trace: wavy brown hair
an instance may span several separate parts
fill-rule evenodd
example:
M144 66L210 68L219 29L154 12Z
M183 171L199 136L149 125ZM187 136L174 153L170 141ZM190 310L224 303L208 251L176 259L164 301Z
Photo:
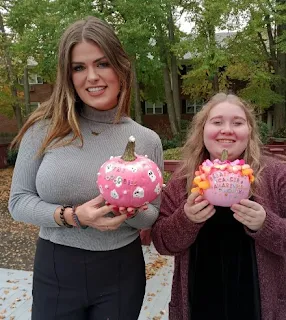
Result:
M220 103L227 102L234 104L240 107L244 110L250 131L249 140L245 150L241 156L251 167L254 170L255 180L251 187L251 194L255 194L255 190L260 181L260 175L262 170L261 161L261 143L256 122L254 110L250 105L235 95L231 94L219 93L214 95L193 118L185 143L182 149L182 163L177 173L179 178L187 178L187 192L189 193L191 189L195 171L198 170L199 165L205 160L211 157L204 144L204 127L209 115L211 109Z
M129 59L113 29L106 22L94 17L89 17L84 20L78 21L69 26L62 36L59 45L57 76L53 91L49 100L43 103L33 112L11 144L11 148L18 146L26 131L35 123L44 119L50 119L48 131L39 151L40 155L49 147L63 145L62 139L72 132L73 136L63 144L69 144L79 137L82 146L83 140L79 126L78 117L79 113L83 106L83 103L76 93L72 81L71 52L75 45L84 41L92 42L98 45L104 53L107 59L119 78L121 87L118 102L118 111L113 123L118 123L122 115L129 115L130 107L131 83L131 64Z

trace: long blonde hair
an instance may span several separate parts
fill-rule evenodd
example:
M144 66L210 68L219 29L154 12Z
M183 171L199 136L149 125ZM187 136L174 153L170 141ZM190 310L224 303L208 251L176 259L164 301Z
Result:
M60 145L62 139L72 132L73 136L63 144L69 144L78 138L83 145L82 135L79 128L78 115L84 104L77 95L72 82L71 65L71 52L75 45L84 41L90 41L98 45L102 50L119 78L121 88L118 101L118 111L114 121L115 123L119 121L122 115L129 115L130 109L131 81L131 64L129 59L113 29L106 22L94 17L89 17L84 20L78 21L69 26L62 36L59 45L58 60L57 77L51 97L33 112L11 144L11 147L17 147L22 139L25 132L35 123L44 119L50 119L49 129L40 149L38 154L42 154L48 147Z
M187 192L189 193L192 186L192 182L194 177L194 173L202 162L210 157L210 155L204 144L204 127L211 109L220 103L228 101L227 102L234 104L242 108L245 112L248 125L250 129L250 134L247 146L242 156L246 163L248 163L254 171L255 181L252 185L251 194L253 194L260 181L260 174L262 170L261 161L261 143L256 123L254 110L252 109L250 105L238 97L232 94L218 93L211 98L193 118L191 124L185 143L182 149L182 163L177 173L178 177L185 178L187 179Z

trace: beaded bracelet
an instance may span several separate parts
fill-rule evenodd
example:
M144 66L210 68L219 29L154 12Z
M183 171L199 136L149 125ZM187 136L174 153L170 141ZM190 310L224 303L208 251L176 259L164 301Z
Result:
M63 205L61 208L60 215L60 219L63 225L64 226L68 228L73 228L73 226L67 223L64 216L64 212L66 208L72 208L72 206L67 205Z
M78 206L73 206L72 209L72 214L73 220L78 228L83 229L87 229L88 227L89 226L85 226L81 225L81 224L76 213L75 212L75 211L77 207Z

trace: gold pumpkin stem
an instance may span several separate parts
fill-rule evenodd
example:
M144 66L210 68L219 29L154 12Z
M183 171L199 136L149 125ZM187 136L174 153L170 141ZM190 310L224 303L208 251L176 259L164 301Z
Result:
M130 136L123 155L121 158L122 160L130 162L130 161L134 161L137 158L135 154L135 138L132 136Z
M228 150L226 149L225 148L222 152L221 157L221 161L226 161L228 158Z

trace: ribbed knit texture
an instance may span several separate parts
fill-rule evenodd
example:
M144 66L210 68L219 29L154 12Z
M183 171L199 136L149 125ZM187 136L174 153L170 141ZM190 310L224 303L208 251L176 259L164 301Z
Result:
M245 232L255 240L255 245L261 300L261 306L262 320L286 320L286 164L271 158L262 157L261 162L266 165L262 175L262 181L261 188L256 192L259 196L254 199L263 206L267 214L263 227L258 232L252 232L245 227ZM186 202L186 181L178 179L174 176L163 192L159 218L153 226L152 235L152 239L157 250L162 254L171 255L175 255L175 263L171 301L169 305L169 320L192 320L189 314L188 289L189 255L189 248L195 241L204 223L196 224L190 221L184 212L184 205Z
M37 153L47 131L47 122L42 121L34 125L26 132L21 143L14 171L9 202L9 211L15 220L40 226L40 237L59 244L96 251L116 249L132 242L138 235L138 229L151 227L158 215L159 198L149 205L147 210L139 213L136 217L127 220L117 230L102 232L93 228L83 230L75 228L69 229L58 226L54 220L53 215L56 208L64 204L72 205L85 203L100 194L96 184L98 170L102 164L112 156L118 156L122 154L128 141L129 136L133 135L136 139L136 153L146 155L163 169L162 145L159 136L154 132L140 125L128 117L123 117L118 124L112 124L117 110L101 111L85 106L80 118L80 126L84 141L83 147L79 147L79 140L67 146L50 149L42 157L38 157ZM96 131L100 135L94 136L90 131Z

